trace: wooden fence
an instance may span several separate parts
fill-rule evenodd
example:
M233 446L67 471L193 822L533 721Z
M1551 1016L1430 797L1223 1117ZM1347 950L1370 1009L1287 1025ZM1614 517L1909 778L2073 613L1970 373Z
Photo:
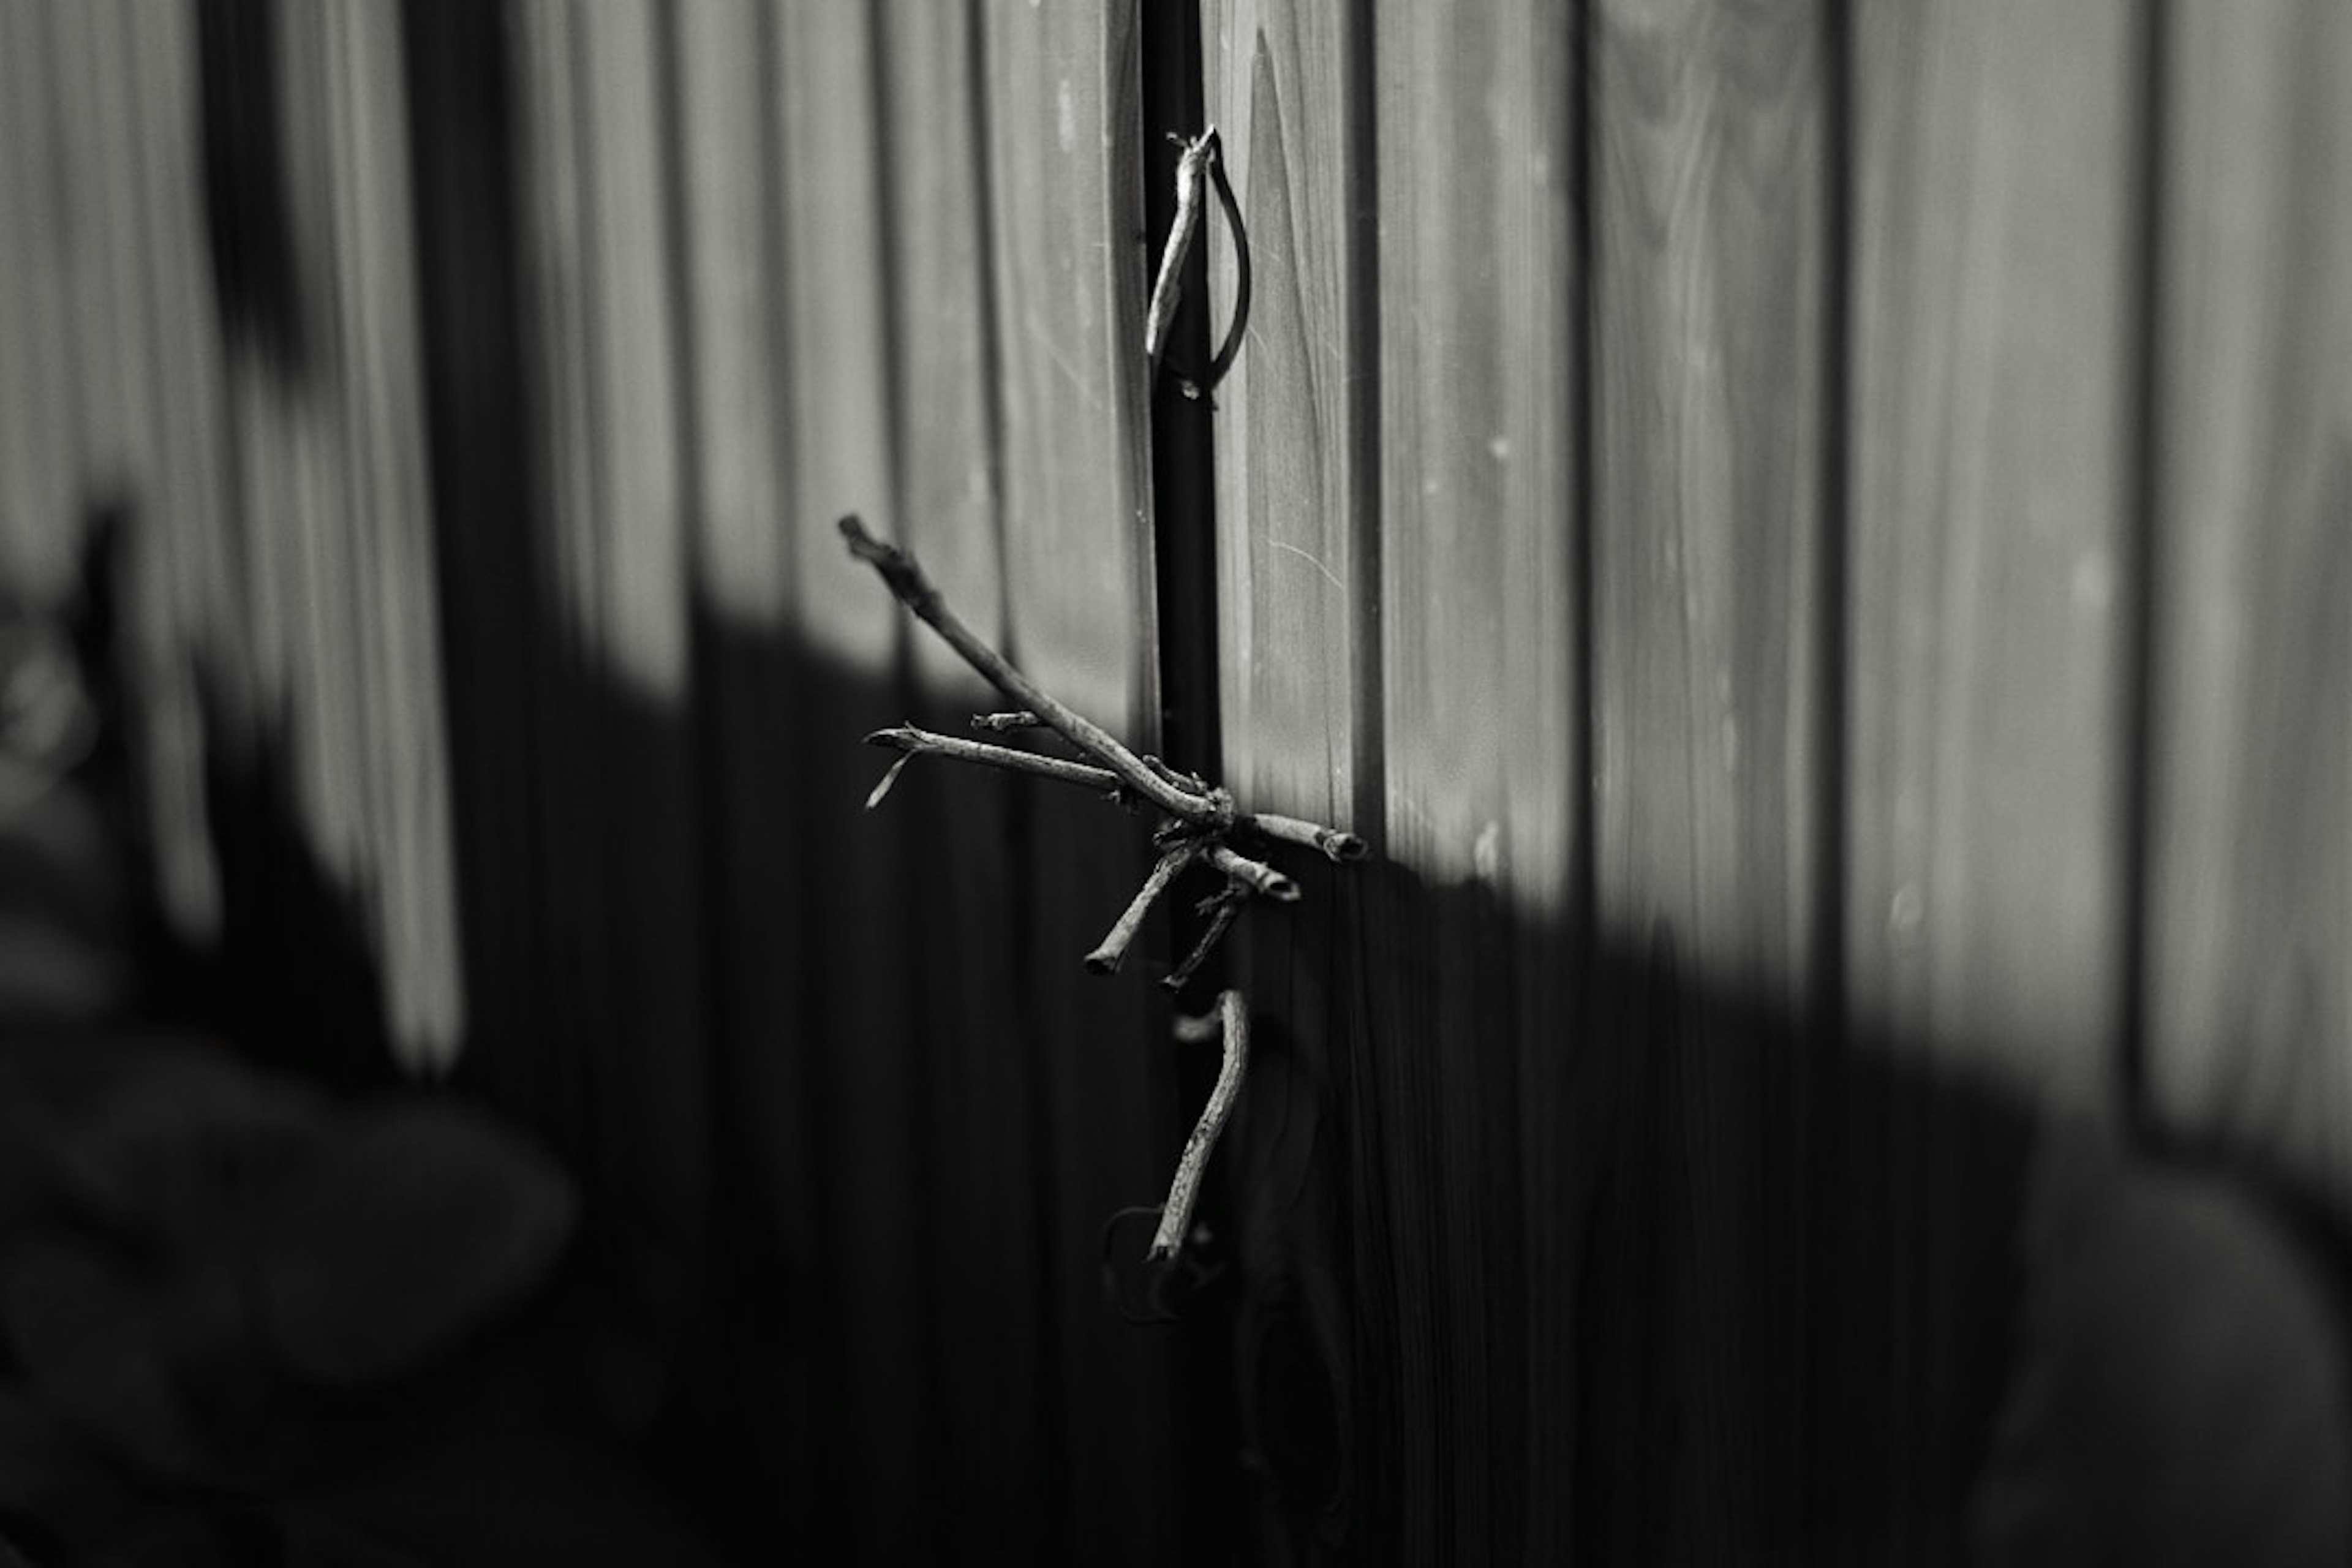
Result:
M582 1381L604 1420L662 1440L730 1531L772 1552L845 1519L875 1558L1717 1562L1773 1542L1808 1560L1956 1557L2012 1331L2018 1196L2036 1137L2077 1116L2223 1154L2352 1211L2352 14L2326 5L1926 1L1061 4L7 0L0 22L0 583L37 602L66 594L79 521L110 509L130 520L144 759L166 907L256 974L248 1016L293 1056L383 1046L539 1129L591 1194ZM1259 1058L1216 1168L1203 1282L1175 1329L1129 1328L1100 1299L1098 1227L1158 1192L1214 1064L1174 1044L1149 962L1105 983L1077 966L1145 868L1139 825L1043 787L920 765L875 814L866 730L986 706L985 689L892 605L833 531L845 511L911 545L964 616L1065 699L1267 808L1351 826L1373 860L1295 869L1303 902L1250 913L1227 963L1258 1018ZM1255 296L1245 347L1211 404L1150 383L1141 327L1178 131L1213 122L1249 227ZM1178 352L1196 363L1232 305L1235 249L1213 218ZM333 978L303 1013L285 975Z

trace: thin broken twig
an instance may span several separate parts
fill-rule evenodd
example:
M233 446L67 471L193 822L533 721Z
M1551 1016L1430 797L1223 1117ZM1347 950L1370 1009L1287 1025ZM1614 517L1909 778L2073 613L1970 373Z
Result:
M972 728L1001 733L1015 731L1044 727L1044 721L1034 711L1020 710L972 714L971 721Z
M1221 794L1199 796L1172 784L1109 733L1042 690L967 627L950 609L909 553L875 538L854 514L843 518L838 525L853 553L874 567L901 603L941 636L978 673L1078 747L1118 773L1133 793L1167 813L1223 827L1233 820L1232 801Z
M1252 301L1252 268L1250 249L1237 199L1228 180L1222 157L1212 158L1209 168L1231 235L1235 256L1236 281L1234 313L1223 342L1202 379L1185 387L1189 396L1204 396L1222 382L1240 352L1247 324Z
M1204 204L1205 175L1217 161L1220 142L1213 126L1196 138L1187 139L1171 132L1170 139L1182 147L1176 172L1176 206L1147 310L1145 345L1149 363L1156 374L1181 299L1181 275L1197 233Z
M1218 1078L1181 1153L1160 1219L1146 1257L1152 1261L1173 1258L1180 1251L1188 1234L1202 1173L1242 1087L1248 1058L1247 1008L1240 991L1228 989L1219 994L1219 1016L1223 1043L1223 1056Z
M1269 838L1316 848L1335 863L1347 863L1363 858L1368 850L1363 839L1350 833L1292 817L1269 814L1252 814L1237 818L1239 825Z
M1205 903L1202 910L1210 916L1209 924L1184 960L1160 980L1161 988L1172 994L1181 993L1223 939L1236 919L1242 905L1250 895L1245 883L1229 882L1226 888Z
M1248 240L1236 196L1225 172L1219 136L1213 125L1194 139L1169 133L1183 150L1176 169L1176 206L1147 310L1145 346L1152 374L1156 378L1181 300L1181 273L1199 233L1205 205L1203 184L1213 184L1233 240L1236 263L1236 285L1234 314L1219 349L1203 376L1181 381L1184 396L1196 399L1207 395L1224 377L1240 352L1245 334L1252 297L1252 268Z
M1116 973L1151 906L1198 851L1194 844L1183 843L1163 853L1103 942L1083 961L1088 971L1100 976Z
M1293 879L1261 862L1241 856L1223 843L1208 846L1203 855L1209 864L1255 892L1281 902L1296 902L1300 896L1299 887Z
M869 733L865 743L898 750L907 754L893 766L891 778L905 761L918 755L935 755L1011 772L1026 773L1108 794L1118 793L1126 787L1119 775L1106 769L1050 755L978 742L904 724ZM867 801L868 808L877 804L890 779Z

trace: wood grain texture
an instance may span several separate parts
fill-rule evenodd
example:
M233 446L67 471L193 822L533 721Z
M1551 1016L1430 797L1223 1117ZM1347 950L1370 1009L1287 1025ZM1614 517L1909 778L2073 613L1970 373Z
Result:
M1357 779L1360 706L1377 691L1360 683L1358 621L1373 614L1377 474L1366 473L1363 432L1377 416L1376 345L1353 335L1364 312L1369 237L1356 221L1373 173L1349 134L1356 121L1350 65L1370 45L1349 35L1360 23L1327 6L1235 3L1202 6L1206 118L1220 132L1225 166L1248 225L1255 282L1251 324L1242 354L1216 395L1219 652L1226 781L1255 807L1354 827L1370 815ZM1235 250L1213 213L1210 241L1213 342L1234 308Z
M940 1458L933 1520L946 1536L1012 1558L1046 1551L1058 1508L1041 1461L1060 1441L1041 1422L1055 1348L1040 1326L1088 1308L1035 1266L1050 1238L1040 1200L1052 1187L1039 1153L1056 1135L1039 1120L1038 1076L1047 1063L1024 1041L1028 954L1039 942L1047 959L1036 982L1077 989L1093 983L1066 963L1070 949L1031 927L1016 907L1024 842L1054 844L1066 816L1091 809L1085 800L1055 800L1036 784L975 769L939 767L911 772L886 808L912 850L905 895L913 944L931 978L915 1002L912 1026L923 1047L916 1098L929 1149L925 1226L911 1241L929 1268L958 1282L953 1302L934 1300L919 1323L937 1368L931 1398ZM877 126L887 169L877 192L891 331L877 357L890 400L891 511L901 520L899 533L970 625L992 640L1005 636L1012 597L1003 569L1008 535L998 445L1003 421L992 251L994 242L978 11L894 0L876 10ZM939 639L910 625L899 689L918 719L953 731L1004 701ZM1100 1056L1099 1041L1069 1042L1084 1057ZM1113 818L1094 826L1116 833L1129 826Z
M1843 1418L1856 1459L1829 1501L1850 1549L1942 1562L1958 1554L1964 1488L1982 1449L2005 1310L2006 1241L2022 1143L1989 1132L1970 1097L1991 1094L2019 1115L2046 1105L2099 1113L2116 1102L2122 984L2124 648L2119 555L2130 452L2126 335L2133 283L2130 45L2126 7L1927 4L1856 8L1853 19L1853 180L1847 494L1845 1019L1853 1074L1829 1113L1841 1136L1828 1156L1849 1196L1828 1214L1827 1250L1846 1263L1822 1341L1823 1396Z
M2148 1079L2153 1111L2177 1134L2224 1148L2323 1194L2339 1222L2352 1215L2352 983L2344 955L2352 930L2352 640L2346 629L2352 583L2352 113L2340 85L2352 58L2352 24L2336 8L2262 5L2230 8L2172 7L2165 62L2155 405L2152 788L2147 886Z
M1803 1456L1807 1152L1799 1094L1816 1033L1808 1027L1823 858L1818 776L1836 755L1823 732L1819 639L1828 263L1825 27L1819 5L1730 8L1634 0L1599 6L1591 107L1596 189L1592 292L1595 918L1602 943L1674 1002L1665 1029L1616 1030L1590 1041L1590 1093L1613 1102L1618 1138L1601 1162L1599 1232L1665 1236L1663 1294L1641 1320L1595 1294L1595 1351L1579 1370L1596 1414L1664 1403L1683 1437L1664 1452L1640 1442L1644 1422L1580 1434L1592 1484L1576 1498L1580 1540L1607 1558L1715 1560L1793 1550ZM1663 1386L1640 1386L1638 1346L1654 1335L1672 1370ZM1662 1517L1646 1517L1631 1500L1657 1487L1670 1500ZM1633 1262L1595 1257L1585 1267L1609 1277Z
M788 507L796 444L792 421L784 226L780 179L782 118L774 16L753 0L697 0L673 8L670 77L683 433L695 643L695 714L709 945L714 1231L720 1237L714 1322L695 1370L698 1424L725 1436L708 1445L707 1495L727 1500L748 1545L775 1556L806 1536L827 1479L814 1427L841 1426L842 1413L804 1340L839 1332L819 1290L822 1096L820 1037L811 1025L810 927L823 921L806 874L820 810L844 811L851 784L845 761L796 725L813 681L791 652L797 542L813 521Z
M776 17L773 58L782 154L771 176L781 210L781 288L790 459L784 528L793 579L791 633L813 663L798 712L804 729L801 944L808 1050L814 1056L816 1251L803 1261L815 1299L805 1347L818 1378L816 1507L846 1509L879 1559L920 1554L933 1523L926 1510L901 1506L896 1477L908 1467L939 1464L938 1431L926 1420L922 1392L940 1374L935 1349L922 1331L929 1270L923 1069L916 990L896 979L901 963L921 964L905 889L913 867L905 802L868 814L857 808L878 769L855 741L878 721L872 705L900 691L910 630L902 614L843 548L834 523L854 510L893 536L901 529L892 462L889 279L885 264L884 157L877 41L869 17L850 7L792 7Z
M205 817L197 660L222 658L225 648L222 435L218 408L219 353L202 265L201 169L188 128L197 121L193 19L176 7L141 11L124 28L121 45L129 62L136 132L133 163L148 374L139 395L154 433L154 464L137 498L144 522L134 543L134 649L146 704L140 724L159 894L164 918L184 940L206 944L219 935L220 877ZM0 430L14 424L0 412Z
M1345 825L1377 844L1384 829L1380 758L1379 352L1370 152L1371 17L1361 10L1243 2L1202 6L1204 119L1219 130L1224 163L1250 233L1255 299L1244 349L1215 395L1217 670L1224 781L1249 806ZM1331 1542L1364 1542L1386 1527L1382 1498L1356 1491L1383 1438L1360 1404L1393 1373L1363 1376L1359 1363L1381 1353L1359 1337L1352 1268L1347 1065L1364 1049L1362 901L1356 874L1306 868L1303 901L1246 917L1230 951L1255 1022L1253 1073L1219 1152L1244 1292L1231 1350L1244 1436L1255 1455L1265 1561L1310 1561ZM1213 208L1208 221L1209 341L1220 340L1235 304L1236 251Z
M358 679L370 721L364 742L370 782L369 855L394 1049L411 1070L437 1074L451 1066L464 1030L442 663L425 441L407 110L399 90L404 68L396 16L349 2L333 12L330 66L348 162L340 184L335 239L347 331L341 408L354 537L353 629L361 641Z
M533 649L545 705L519 721L538 723L543 802L536 879L547 927L544 1005L580 1047L568 1062L542 1057L566 1099L614 1291L607 1336L595 1347L590 1384L609 1418L642 1426L671 1397L701 1289L708 1199L704 1077L671 1043L700 1035L702 1012L698 868L687 710L689 646L686 530L666 169L660 6L633 4L583 9L533 5L520 12L528 187L533 192L527 271L545 312L532 323L539 460L545 475L536 581L513 584L545 604Z
M1142 331L1141 101L1135 5L1077 8L990 6L977 12L996 379L1006 643L1014 662L1046 689L1135 744L1155 740L1158 693ZM1138 1337L1102 1305L1089 1247L1113 1207L1158 1198L1188 1114L1167 1102L1168 1011L1139 963L1108 984L1088 978L1078 963L1140 882L1150 858L1136 822L1031 792L1023 853L1031 870L1013 887L1029 912L1025 1022L1034 1087L1028 1114L1046 1178L1036 1211L1043 1309L1046 1499L1065 1535L1044 1542L1047 1553L1161 1555L1173 1539L1164 1347Z
M1856 176L1852 437L1852 837L1849 911L1853 1016L1933 1055L2078 1106L2105 1104L2113 1089L2119 929L2120 618L2117 556L2128 405L2124 376L2130 202L2128 43L2123 6L2094 4L2065 10L1929 4L1871 7L1856 16Z
M68 99L51 87L65 62L58 35L62 17L58 6L12 6L0 37L0 198L7 203L8 221L0 226L0 269L4 269L7 369L0 374L0 420L5 426L5 472L0 472L0 548L5 548L5 577L11 591L35 605L60 605L72 589L73 542L78 536L76 482L79 368L72 350L72 281L77 260L67 165Z
M1373 56L1381 405L1380 668L1386 856L1418 889L1371 915L1362 976L1372 1026L1349 1067L1359 1173L1357 1366L1396 1369L1389 1387L1359 1390L1359 1432L1388 1450L1370 1471L1395 1486L1362 1524L1407 1560L1514 1560L1530 1532L1540 1551L1556 1528L1536 1494L1558 1486L1568 1378L1556 1150L1530 1141L1553 1138L1570 1057L1565 1020L1578 812L1570 781L1586 776L1573 701L1578 622L1575 416L1575 158L1570 18L1549 6L1505 6L1470 18L1401 4L1377 5ZM1495 1291L1489 1281L1521 1278L1526 1292ZM1528 1468L1492 1461L1527 1446Z

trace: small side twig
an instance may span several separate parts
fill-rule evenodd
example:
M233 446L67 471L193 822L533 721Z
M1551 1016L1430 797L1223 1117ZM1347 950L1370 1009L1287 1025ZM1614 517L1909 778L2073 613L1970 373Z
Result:
M1133 899L1102 942L1084 961L1087 970L1100 976L1116 973L1151 906L1196 854L1196 846L1185 842L1167 850L1160 857Z
M974 729L1001 733L1050 728L1038 714L1025 710L972 714L970 721ZM1207 782L1197 775L1180 771L1151 753L1138 753L1140 761L1174 787L1206 798L1213 793Z
M1202 380L1187 387L1188 394L1195 397L1206 395L1224 378L1242 348L1252 303L1252 267L1250 248L1238 202L1226 175L1222 157L1212 158L1209 168L1231 235L1235 258L1236 281L1234 311L1224 341Z
M1034 711L1020 710L973 714L970 721L974 729L1002 733L1010 731L1044 727L1044 721Z
M1150 1262L1175 1258L1189 1232L1202 1173L1241 1089L1248 1060L1247 1008L1240 992L1228 988L1219 996L1219 1019L1223 1039L1223 1057L1217 1079L1181 1156L1159 1224L1146 1256Z
M1208 863L1254 892L1281 902L1296 902L1301 895L1296 881L1265 864L1240 855L1223 843L1211 845L1204 853Z
M909 553L875 538L854 514L843 518L838 526L855 556L873 566L898 600L944 638L966 662L1018 705L1037 714L1050 727L1115 773L1135 795L1167 813L1223 827L1234 820L1231 798L1216 792L1203 797L1174 785L1108 731L1045 692L965 626L947 605Z
M904 724L873 732L865 738L867 744L894 749L905 753L867 802L869 808L877 804L904 762L916 755L931 755L1042 777L1105 793L1118 793L1125 787L1120 777L1108 770L1060 757L978 742Z
M1156 374L1181 296L1181 274L1197 233L1203 207L1206 174L1218 160L1219 142L1213 126L1196 138L1188 139L1171 133L1170 138L1182 147L1176 172L1176 206L1147 310L1145 346L1150 365Z
M1271 814L1255 814L1238 819L1240 825L1271 839L1316 848L1335 863L1347 863L1363 858L1368 850L1364 840L1353 834L1300 819Z
M1203 909L1211 916L1209 924L1185 959L1160 982L1162 988L1172 994L1181 992L1226 934L1249 895L1245 885L1230 882L1225 889L1207 902Z

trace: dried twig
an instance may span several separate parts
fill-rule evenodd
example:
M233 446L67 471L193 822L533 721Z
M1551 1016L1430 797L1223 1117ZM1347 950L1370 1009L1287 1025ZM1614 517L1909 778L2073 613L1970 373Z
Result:
M1026 773L1105 793L1117 793L1124 787L1120 777L1108 770L1059 757L964 739L906 724L869 733L865 739L867 744L898 750L908 755L893 765L892 777L907 759L919 755L935 755L1011 772ZM877 804L887 786L887 779L866 802L869 808Z
M928 731L909 724L876 731L866 741L901 752L868 798L868 806L880 803L905 765L917 755L936 755L1085 787L1126 804L1147 800L1166 814L1152 837L1158 855L1150 872L1085 966L1101 975L1117 971L1153 904L1191 861L1200 859L1225 875L1225 887L1202 906L1210 922L1190 952L1160 983L1172 991L1184 987L1230 930L1243 904L1255 896L1292 902L1301 897L1298 883L1276 868L1234 849L1228 840L1236 834L1314 848L1336 862L1360 858L1367 847L1351 833L1284 816L1240 814L1228 793L1150 756L1137 753L1036 687L960 621L908 554L873 538L853 515L839 525L855 556L874 566L896 596L1017 706L1003 712L973 714L973 726L1000 734L1046 726L1094 761L1086 762ZM1240 1090L1247 1058L1247 1011L1238 991L1225 990L1219 997L1224 1055L1217 1082L1182 1152L1147 1261L1175 1258L1186 1239L1203 1168ZM1213 153L1213 141L1188 146L1188 153Z
M1090 973L1105 976L1116 973L1151 906L1198 851L1194 844L1183 843L1162 853L1130 902L1102 942L1083 962Z
M1202 1173L1241 1089L1248 1058L1247 1008L1240 992L1227 988L1219 997L1219 1019L1223 1039L1223 1057L1218 1078L1182 1152L1147 1258L1153 1261L1174 1258L1187 1237Z
M1210 915L1209 924L1184 960L1160 980L1161 987L1172 994L1181 993L1230 929L1249 894L1246 885L1234 881L1202 906L1202 911Z
M1217 162L1220 142L1213 126L1196 138L1187 140L1171 132L1170 138L1182 147L1176 173L1176 206L1147 310L1145 349L1151 368L1156 374L1181 295L1181 274L1196 236L1202 209L1207 173Z
M972 632L948 607L909 553L876 539L855 515L843 517L839 526L854 554L873 566L896 595L911 612L934 628L976 671L1021 706L1036 713L1045 723L1114 772L1134 794L1167 813L1223 827L1234 819L1231 799L1221 795L1196 795L1171 783L1107 731L1042 690Z
M1023 710L972 714L971 721L972 728L1002 733L1013 731L1044 727L1044 721L1034 712Z
M1255 814L1238 818L1240 825L1269 838L1317 848L1335 863L1346 863L1362 858L1368 850L1364 841L1353 834L1296 818L1270 814Z
M1211 865L1254 892L1281 902L1296 902L1300 895L1299 888L1293 879L1261 862L1241 856L1223 844L1210 845L1203 856Z
M1223 379L1241 350L1252 303L1252 264L1248 239L1236 198L1225 173L1222 157L1212 158L1209 168L1231 235L1235 256L1236 285L1233 316L1223 342L1203 377L1185 387L1188 395L1198 397L1209 393Z
M1181 272L1199 231L1205 205L1203 184L1213 184L1232 237L1237 264L1234 314L1223 342L1203 376L1182 380L1181 390L1190 399L1205 396L1223 380L1237 356L1244 338L1252 299L1252 265L1246 232L1237 199L1225 172L1218 132L1212 126L1196 138L1169 137L1183 148L1176 172L1176 206L1147 310L1145 348L1151 369L1156 377L1181 299Z

